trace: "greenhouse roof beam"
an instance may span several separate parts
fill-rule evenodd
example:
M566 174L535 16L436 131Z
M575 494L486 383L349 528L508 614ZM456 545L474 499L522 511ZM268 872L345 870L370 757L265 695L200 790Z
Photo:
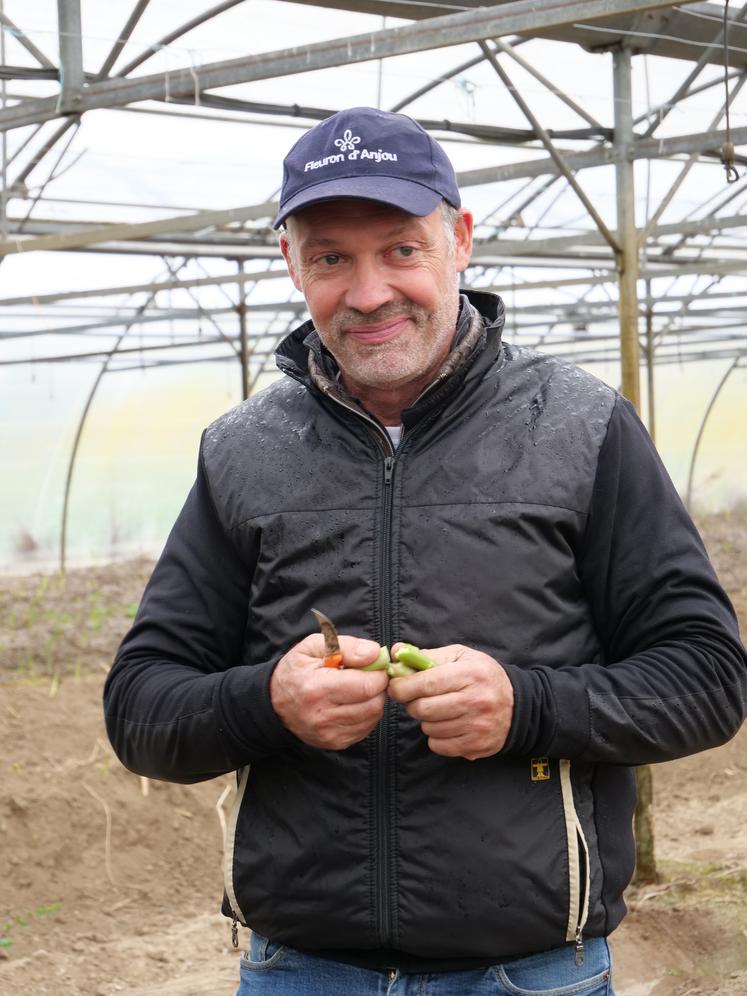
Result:
M559 171L564 177L597 227L599 231L614 253L621 251L618 240L609 229L571 170L563 154L554 144L549 133L543 127L511 80L506 71L485 41L480 41L479 45L487 60L501 80L508 93L512 97L531 126L534 132L539 138Z
M572 235L541 239L521 240L509 240L505 239L480 241L476 241L474 247L473 260L478 261L482 252L506 251L517 255L523 251L529 254L538 254L559 252L566 248L576 246L603 245L603 239L597 231L589 230ZM711 216L700 219L667 224L657 226L649 235L652 240L672 235L686 235L691 236L738 228L747 228L747 217L741 214L721 217Z
M549 27L529 28L522 32L525 41L535 37L579 44L591 52L605 51L626 43L638 52L692 61L699 50L707 52L707 62L723 66L723 51L713 44L705 23L712 22L714 32L723 20L723 7L710 3L697 3L684 9L682 4L671 4L669 9L639 18L632 7L610 10L607 18L598 23L586 24L570 18L565 24ZM432 18L443 13L444 4L425 0L295 0L308 6L337 8L363 13L416 20ZM729 43L737 48L747 46L747 32L736 14L729 17ZM474 8L484 4L484 0L458 0L459 9ZM498 5L508 0L497 0Z
M4 12L0 11L0 24L4 30L13 36L34 58L45 70L53 70L56 78L57 74L57 69L51 61L27 36Z
M482 285L477 289L501 294L524 291L579 286L595 286L618 283L616 271L610 269L609 273L523 282L512 280L503 282L495 281L488 285ZM661 267L651 266L650 261L640 270L639 279L647 280L694 275L714 274L721 276L747 272L747 260L732 260L718 262L693 262L674 267Z
M110 51L97 76L99 80L107 77L124 47L130 38L133 31L148 5L151 0L138 0L118 38Z
M529 129L501 127L470 122L460 122L447 119L427 119L414 117L426 130L464 135L484 142L498 144L521 145L536 140L537 136L533 130ZM326 109L251 102L209 93L200 93L200 106L246 113L303 117L313 120L320 121L338 112ZM553 138L561 138L574 140L599 138L611 139L612 129L596 123L588 126L570 129L548 129L547 133ZM170 97L169 103L191 106L195 103L193 97L178 98Z
M283 269L254 272L248 271L239 277L235 274L213 276L181 280L177 279L164 281L113 287L78 290L55 293L7 298L0 299L0 308L22 305L37 305L57 303L62 301L109 296L128 295L147 292L148 293L227 284L252 283L269 279L287 278L287 271Z
M12 239L0 240L0 256L30 251L71 249L124 239L137 239L186 231L198 231L202 229L273 216L276 206L273 202L223 210L205 211L148 222L112 224L46 235L28 239Z
M672 96L658 111L656 115L652 117L644 137L651 137L671 111L680 101L689 94L691 85L717 50L722 46L724 39L724 25L720 24L716 34L712 36L711 44L701 54L691 71ZM743 21L747 15L747 2L742 7L730 21L729 26Z
M206 211L148 222L106 225L21 239L13 238L0 241L0 256L29 251L71 249L126 240L133 240L191 231L248 220L257 220L274 216L277 206L275 202L266 203L219 211ZM631 147L630 154L632 158L654 158L686 152L701 152L718 147L725 139L726 132L713 132L709 134L695 134L663 139L640 140ZM525 176L540 175L557 171L558 167L550 157L541 159L463 172L458 175L459 185L464 187ZM615 151L609 147L580 153L566 153L564 158L569 168L574 169L612 163ZM747 143L747 127L731 130L732 141L736 144ZM277 256L274 247L266 246L267 256ZM236 245L237 251L247 248Z
M726 139L726 130L707 134L697 133L658 139L639 139L630 148L630 156L634 159L655 159L696 152L719 155L718 150ZM550 156L536 159L460 172L457 177L460 187L499 182L514 179L561 173ZM613 164L615 160L615 150L611 147L602 147L580 152L564 152L566 164L573 170ZM731 128L731 141L736 145L747 144L747 127Z
M93 109L120 106L146 100L168 100L169 95L199 99L200 91L247 82L285 76L455 45L505 35L539 30L571 22L599 19L615 13L631 13L671 5L663 0L547 0L540 6L533 0L512 0L501 7L491 6L443 16L410 25L199 66L130 79L114 78L90 84L81 95L78 109L82 112ZM59 114L56 99L29 100L0 112L0 131L52 119Z
M598 133L603 133L606 137L611 138L611 129L606 128L595 118L568 95L541 73L529 62L518 53L514 51L514 47L500 39L494 39L493 43L499 51L507 55L545 87L550 92L583 119ZM548 128L548 135L552 133Z
M209 20L213 19L221 13L246 1L244 0L223 0L225 1L207 10L181 25L150 46L137 57L119 69L116 75L122 77L126 77L136 68L180 37Z
M80 0L58 0L58 25L60 68L60 93L57 99L51 98L55 104L55 117L64 114L77 113L81 108L84 79L82 60L82 30Z

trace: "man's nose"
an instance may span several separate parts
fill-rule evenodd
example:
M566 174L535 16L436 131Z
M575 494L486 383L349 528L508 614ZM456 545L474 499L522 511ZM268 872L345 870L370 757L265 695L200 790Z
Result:
M348 308L364 313L371 313L394 299L394 290L390 287L383 268L376 261L368 260L358 260L350 276L350 282L345 295L345 303Z

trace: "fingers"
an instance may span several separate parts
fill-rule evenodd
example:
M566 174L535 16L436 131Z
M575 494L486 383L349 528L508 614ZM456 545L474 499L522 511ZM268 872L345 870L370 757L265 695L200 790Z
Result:
M339 639L340 647L343 657L343 668L361 668L373 662L379 654L380 646L374 641L345 635L341 635ZM312 633L297 644L291 652L295 652L308 659L309 666L322 667L326 651L324 638L321 633Z
M273 705L282 722L305 743L329 749L343 749L365 738L382 718L387 695L402 704L412 718L418 721L432 751L443 756L461 756L470 760L495 754L504 746L513 715L513 688L502 665L486 654L457 644L423 651L438 666L403 678L389 679L386 671L360 671L378 657L380 647L375 642L349 636L339 637L344 666L340 669L324 668L325 645L322 635L315 632L299 643L279 661L272 676L270 690Z
M403 704L409 715L418 721L432 751L443 756L460 756L472 760L493 755L505 745L513 714L513 689L504 668L487 654L460 646L425 651L435 661L443 661L440 666L389 682L388 695Z
M488 746L484 746L474 742L472 738L464 736L454 738L442 739L432 737L428 739L428 747L434 753L446 757L462 757L470 761L491 756L495 751Z
M403 704L426 697L438 696L459 691L468 685L472 679L470 673L462 666L458 666L463 658L456 655L464 648L454 646L422 651L439 666L409 676L393 679L390 684L389 696Z
M405 704L408 714L413 718L422 723L436 723L463 717L469 711L469 704L465 702L464 697L455 692L450 692L440 695L425 696L414 698Z
M389 680L385 671L362 672L353 668L346 668L336 671L331 671L331 679L327 684L327 695L330 701L340 705L367 701L379 695L384 695Z
M358 670L376 658L380 649L376 642L341 636L340 643L344 661L349 665L342 669L326 668L323 663L325 648L322 634L311 634L291 649L276 665L270 681L270 695L273 707L281 722L302 741L310 745L327 749L343 749L366 737L381 719L386 703L385 691L388 679L385 672L366 672Z

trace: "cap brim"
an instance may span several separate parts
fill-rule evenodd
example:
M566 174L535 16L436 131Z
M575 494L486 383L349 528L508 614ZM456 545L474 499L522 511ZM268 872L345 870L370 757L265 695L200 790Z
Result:
M343 198L366 199L398 208L410 214L421 217L428 215L436 208L442 199L442 195L430 188L414 182L386 176L358 176L321 182L303 190L283 204L273 224L273 228L278 229L288 217L306 207L326 201Z

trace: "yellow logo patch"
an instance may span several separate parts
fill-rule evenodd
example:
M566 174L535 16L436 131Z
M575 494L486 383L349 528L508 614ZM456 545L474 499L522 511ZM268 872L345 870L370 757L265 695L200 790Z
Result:
M550 780L551 777L549 757L540 757L538 758L532 758L530 763L531 777L531 781L541 781Z

